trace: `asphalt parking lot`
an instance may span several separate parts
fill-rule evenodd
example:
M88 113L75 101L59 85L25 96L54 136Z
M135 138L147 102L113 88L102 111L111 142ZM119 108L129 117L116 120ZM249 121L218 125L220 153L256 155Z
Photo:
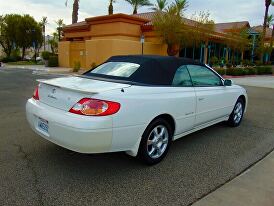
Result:
M30 129L25 118L25 102L31 95L36 84L35 79L50 78L54 76L34 74L30 71L7 69L0 69L0 201L1 205L147 205L189 205L235 177L274 149L274 89L251 87L246 87L249 95L248 111L241 126L237 128L231 128L222 123L187 136L173 143L166 159L158 165L148 167L142 164L137 160L122 153L87 155L75 153L57 146L41 138Z

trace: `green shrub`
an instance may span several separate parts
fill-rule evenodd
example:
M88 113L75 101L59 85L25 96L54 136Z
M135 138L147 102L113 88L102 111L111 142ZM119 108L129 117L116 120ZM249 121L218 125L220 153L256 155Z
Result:
M50 56L48 62L48 67L58 67L59 63L58 65L58 56Z
M1 59L1 62L6 63L11 62L15 62L20 60L22 58L18 56L11 56L9 57L5 57Z
M41 55L44 60L49 60L50 56L52 56L52 54L51 53L47 51L43 51Z
M226 64L226 66L228 69L232 68L232 62L231 64L230 62Z
M260 66L262 67L257 67L255 68L257 72L258 75L271 74L272 74L272 67L268 66Z
M219 59L215 56L214 56L210 58L210 63L213 65L218 65L219 63Z
M253 65L251 61L246 59L245 58L242 62L242 65L248 67L246 66L250 66Z
M216 72L221 75L225 75L225 69L221 68L217 69L215 69Z
M81 65L80 61L75 61L74 63L73 72L78 72L80 70L81 66Z
M245 71L247 75L255 75L257 72L255 68L246 68Z
M226 72L227 75L236 76L241 76L246 74L245 70L242 68L229 68L231 69L227 69Z

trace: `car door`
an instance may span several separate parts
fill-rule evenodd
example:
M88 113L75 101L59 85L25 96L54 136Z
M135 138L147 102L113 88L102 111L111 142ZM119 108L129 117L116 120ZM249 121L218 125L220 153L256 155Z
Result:
M176 128L175 135L181 134L192 129L193 129L195 121L196 98L195 91L193 87L191 79L188 71L186 65L181 65L177 70L174 76L174 77L171 90L176 90L176 103L175 108L177 112L176 113Z
M233 106L235 100L235 95L233 91L229 87L225 87L222 80L220 76L213 71L207 67L202 65L187 65L188 70L190 74L192 81L196 94L196 114L195 127L197 127L208 122L213 121L218 119L229 115L232 111L231 107Z

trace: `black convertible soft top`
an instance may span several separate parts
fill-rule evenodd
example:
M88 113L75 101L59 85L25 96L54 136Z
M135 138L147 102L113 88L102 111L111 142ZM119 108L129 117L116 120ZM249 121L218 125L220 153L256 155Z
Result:
M106 62L127 62L139 64L140 66L131 76L126 78L124 77L118 77L103 75L99 75L90 73L91 70L83 74L93 77L106 78L104 79L108 80L112 79L119 82L119 80L128 82L151 85L171 85L176 71L181 65L191 64L198 65L203 65L198 62L191 59L175 57L166 56L146 55L131 55L127 56L114 56L109 58Z

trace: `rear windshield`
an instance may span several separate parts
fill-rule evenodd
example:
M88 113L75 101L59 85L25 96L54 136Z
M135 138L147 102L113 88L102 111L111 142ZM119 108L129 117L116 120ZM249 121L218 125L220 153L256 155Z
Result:
M107 62L84 74L90 75L95 74L111 76L118 77L122 77L127 78L131 76L140 66L141 65L133 63L125 62Z

